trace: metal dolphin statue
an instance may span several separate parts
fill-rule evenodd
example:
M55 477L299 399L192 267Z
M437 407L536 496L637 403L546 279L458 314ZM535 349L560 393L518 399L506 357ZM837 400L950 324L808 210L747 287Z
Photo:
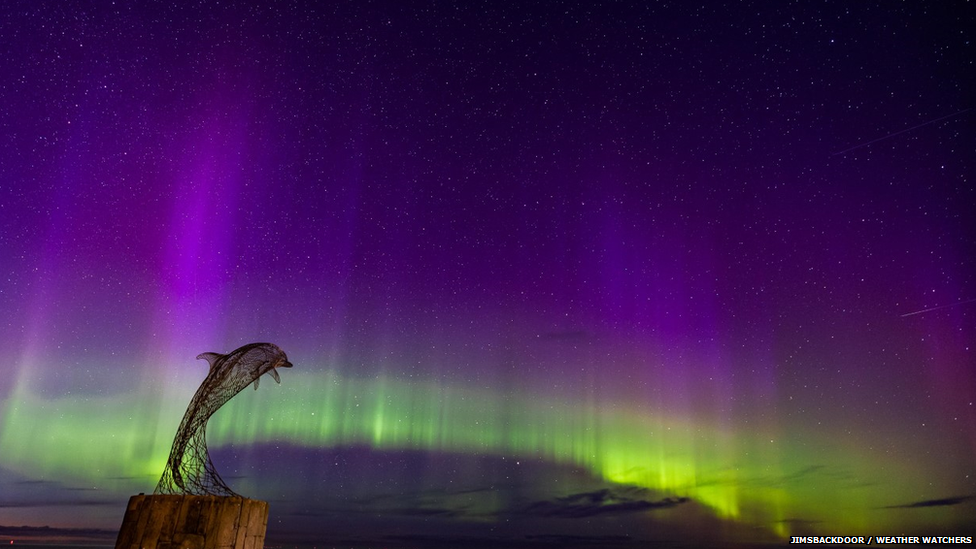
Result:
M208 453L205 436L207 421L223 404L252 383L257 390L261 376L269 372L278 384L281 380L276 369L293 367L280 347L270 343L251 343L226 354L207 352L200 354L195 358L207 360L210 365L209 373L192 398L177 432L165 469L155 489L154 494L180 494L238 496L224 482L216 471Z

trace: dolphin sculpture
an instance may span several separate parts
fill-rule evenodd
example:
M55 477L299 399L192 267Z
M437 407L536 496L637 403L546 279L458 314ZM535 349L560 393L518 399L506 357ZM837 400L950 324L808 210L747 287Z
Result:
M207 360L210 366L209 373L193 396L177 432L165 469L155 489L154 494L174 494L239 496L227 486L216 471L208 453L205 436L207 421L225 403L252 383L257 390L261 375L268 373L280 384L280 378L276 368L292 368L285 353L276 345L269 343L251 343L226 354L207 352L200 354L195 358Z

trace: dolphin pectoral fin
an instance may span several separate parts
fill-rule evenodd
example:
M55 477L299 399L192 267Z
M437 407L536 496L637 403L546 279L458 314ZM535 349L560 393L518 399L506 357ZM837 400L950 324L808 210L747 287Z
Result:
M256 378L254 380L253 387L254 385L254 390L257 390L259 385L260 377Z
M281 383L279 374L277 372L275 368L272 368L269 372L276 382L279 384Z
M218 353L212 352L205 352L197 355L196 359L203 359L207 360L209 364L212 370L217 363L224 355Z

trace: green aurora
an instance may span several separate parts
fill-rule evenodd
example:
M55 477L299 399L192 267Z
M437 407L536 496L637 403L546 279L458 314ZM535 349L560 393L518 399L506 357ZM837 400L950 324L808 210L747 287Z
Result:
M609 482L648 488L665 496L690 497L712 510L717 517L761 527L780 536L788 536L797 517L823 524L828 531L868 535L903 525L903 516L881 509L899 501L912 501L933 480L920 465L911 468L901 455L880 460L866 448L843 440L820 439L771 425L762 427L676 416L622 402L607 403L591 398L579 402L518 389L501 394L493 388L475 389L432 381L404 381L385 376L364 380L328 372L316 374L288 372L285 389L242 392L213 417L207 433L211 448L281 442L307 448L365 446L380 450L411 450L538 459L579 467ZM135 479L121 489L144 491L162 471L177 422L190 395L186 390L163 390L119 397L68 396L51 399L41 398L22 381L1 407L0 465L29 476L92 485L109 476ZM924 518L952 522L958 518L944 511Z

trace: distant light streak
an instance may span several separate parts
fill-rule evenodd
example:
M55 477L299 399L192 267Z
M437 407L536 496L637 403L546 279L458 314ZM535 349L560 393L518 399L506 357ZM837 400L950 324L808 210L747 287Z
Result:
M976 298L975 298L964 301L928 308L904 314L900 315L900 318L903 318L924 313L947 308L955 306L969 303L976 302Z
M925 122L909 128L895 132L873 140L863 143L854 146L839 152L833 153L831 156L841 155L846 153L901 134L921 127L941 121L946 119L951 118L972 110L971 107L958 112Z

